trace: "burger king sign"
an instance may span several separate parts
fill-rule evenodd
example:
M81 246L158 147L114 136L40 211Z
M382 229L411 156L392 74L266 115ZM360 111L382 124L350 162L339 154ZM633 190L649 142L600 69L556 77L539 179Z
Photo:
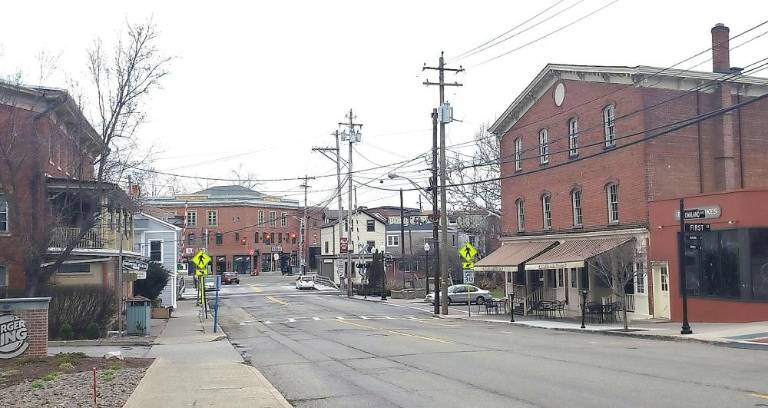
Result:
M14 315L7 314L5 315L0 315L0 359L8 359L16 357L24 353L29 346L28 337L28 330L26 326L26 322Z

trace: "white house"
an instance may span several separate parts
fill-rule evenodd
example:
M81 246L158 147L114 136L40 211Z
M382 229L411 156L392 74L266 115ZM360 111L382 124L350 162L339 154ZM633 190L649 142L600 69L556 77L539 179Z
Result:
M179 258L179 246L181 238L181 228L144 213L134 215L134 241L135 251L152 261L161 263L169 272L169 280L162 292L160 298L164 307L177 307L177 265Z
M352 214L352 241L347 243L347 249L353 253L353 263L363 263L371 261L373 249L385 250L386 222L380 215L362 209ZM319 273L334 280L337 284L341 284L341 278L347 268L347 255L341 252L341 242L347 239L348 224L346 214L342 221L342 234L339 238L339 231L338 220L334 220L321 226L320 241L321 245L320 268ZM361 278L356 272L353 276L353 283L361 283Z

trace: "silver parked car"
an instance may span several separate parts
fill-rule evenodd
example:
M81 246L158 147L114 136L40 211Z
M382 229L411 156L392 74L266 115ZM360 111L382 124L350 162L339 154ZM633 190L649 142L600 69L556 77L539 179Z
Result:
M491 300L491 295L489 291L477 287L473 285L463 284L458 285L453 285L448 288L448 303L466 303L468 298L471 303L482 304L487 300ZM426 298L427 303L434 303L434 293L430 293Z

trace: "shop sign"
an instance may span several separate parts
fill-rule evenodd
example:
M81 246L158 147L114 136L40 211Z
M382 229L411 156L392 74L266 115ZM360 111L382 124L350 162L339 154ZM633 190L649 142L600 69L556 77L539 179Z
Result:
M711 205L709 206L700 206L696 208L684 209L684 219L713 219L720 218L722 213L720 205ZM674 215L676 220L680 220L680 210L675 210Z
M25 352L29 346L28 337L28 330L26 326L26 322L18 317L10 314L0 315L0 359L10 359L19 356Z

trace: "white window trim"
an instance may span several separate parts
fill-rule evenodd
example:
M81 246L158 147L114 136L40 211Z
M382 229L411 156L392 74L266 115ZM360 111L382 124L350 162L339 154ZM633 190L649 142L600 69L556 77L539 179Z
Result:
M541 165L549 163L549 154L548 135L548 131L546 128L539 131L539 160Z
M515 152L515 170L518 171L522 170L522 137L518 137L514 142Z
M579 227L583 225L583 219L581 190L576 189L571 192L571 196L573 221L573 227ZM578 194L578 207L576 200Z
M604 147L608 148L616 146L615 123L615 105L607 105L603 110L604 143Z
M618 188L618 184L611 183L606 186L606 193L608 216L608 220L609 224L615 224L619 223L619 207ZM615 187L616 202L616 210L615 219L614 216L612 206L613 203L611 195L611 189Z
M218 226L218 214L217 210L208 210L206 214L207 218L206 223L208 227L214 227ZM215 221L212 225L210 221L211 219L211 214L215 215L214 216L214 221Z
M264 224L264 212L263 210L259 210L258 213L258 223L260 226Z
M6 288L8 287L9 279L9 270L7 266L5 265L0 264L0 271L4 271L5 278L4 280L0 280L0 287L4 287Z
M151 258L151 244L154 242L160 242L160 260L156 262L161 264L163 263L164 255L164 240L162 239L151 239L147 241L147 251L145 255L147 258Z
M517 223L517 232L525 232L525 217L524 204L524 200L518 199L516 201Z
M399 247L400 245L400 236L397 234L387 234L387 241L386 246L389 247Z
M185 216L185 223L187 227L196 227L197 225L197 211L193 211L187 210ZM191 218L194 218L194 222L190 222ZM195 216L190 217L190 214L192 214Z
M4 229L0 229L0 234L6 234L10 233L10 213L7 201L4 195L0 193L0 212L5 212L5 224L6 224Z
M280 219L281 227L286 227L287 225L287 212L281 212L281 217Z
M269 214L269 223L270 227L276 227L277 225L277 212L275 211L270 211Z
M541 197L542 207L542 225L544 230L549 230L552 228L551 213L551 195L546 194ZM546 215L549 214L549 217Z
M578 144L578 139L579 135L578 130L578 119L574 117L574 118L569 119L568 123L569 135L569 156L572 157L578 156L579 145Z

